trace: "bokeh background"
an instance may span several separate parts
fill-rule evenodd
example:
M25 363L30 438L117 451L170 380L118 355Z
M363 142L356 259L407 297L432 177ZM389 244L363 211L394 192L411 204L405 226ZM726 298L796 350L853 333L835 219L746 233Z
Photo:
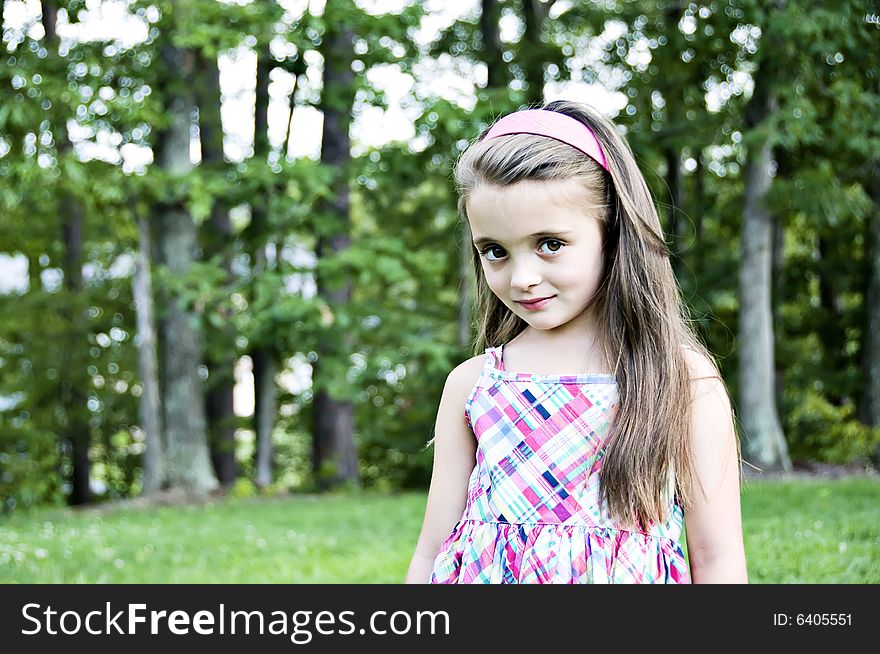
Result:
M737 0L659 2L539 0L4 0L0 65L0 581L400 581L415 544L431 470L433 424L445 375L474 351L470 255L455 208L451 163L480 131L500 114L560 98L585 101L615 120L631 144L657 202L681 292L730 389L751 484L744 491L744 524L752 578L757 581L880 581L880 186L880 3Z

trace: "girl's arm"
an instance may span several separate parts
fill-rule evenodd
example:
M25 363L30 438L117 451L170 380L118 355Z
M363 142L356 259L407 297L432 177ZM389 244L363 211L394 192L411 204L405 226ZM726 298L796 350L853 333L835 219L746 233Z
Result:
M740 489L740 469L730 399L713 363L689 350L688 355L691 365L691 388L693 392L692 439L695 469L700 483L695 482L692 495L693 505L684 513L688 556L693 583L748 583L741 522Z
M484 362L484 355L479 355L460 364L448 375L439 405L434 434L434 456L432 478L429 490L423 525L413 556L406 574L405 583L429 583L434 561L443 542L461 516L466 504L468 480L475 465L476 440L464 417L464 407L468 396L479 376Z

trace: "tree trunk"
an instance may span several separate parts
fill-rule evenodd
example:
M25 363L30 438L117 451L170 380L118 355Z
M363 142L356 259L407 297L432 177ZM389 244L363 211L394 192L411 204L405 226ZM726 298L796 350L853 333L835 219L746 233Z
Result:
M865 382L860 400L859 416L862 423L880 429L880 159L873 166L873 176L868 185L868 192L873 201L873 209L867 222L869 233L865 241L867 246L866 255L869 265L869 277L865 299L866 316L862 352L863 361L862 365ZM873 453L872 459L876 466L880 466L880 443Z
M680 135L682 131L689 131L685 117L683 92L680 81L662 77L659 81L659 90L666 103L666 117L663 137L660 143L666 165L666 181L669 192L669 205L667 209L667 239L670 256L670 264L676 277L680 279L682 267L681 228L682 207L684 206L684 193L683 170L681 158ZM666 3L663 12L666 25L677 27L684 13L684 7L679 3Z
M524 48L520 49L520 54L527 84L526 95L526 102L533 107L539 107L543 104L544 96L544 60L546 48L541 39L541 33L547 10L540 0L522 0L523 17L525 27L523 37Z
M218 347L207 348L205 361L208 371L208 381L206 393L207 420L212 462L220 483L225 486L234 484L238 471L235 456L235 419L233 405L234 377L233 373L236 359L235 328L228 310L229 303L223 303L222 326L210 332L210 337L216 340ZM199 55L197 61L196 99L199 110L199 121L202 158L201 165L218 175L222 173L224 161L219 70L216 60ZM219 256L226 283L233 279L231 250L233 237L228 207L224 198L214 198L209 221L203 231L202 238L206 260Z
M683 197L683 180L680 151L674 147L667 147L664 151L667 167L667 184L669 191L670 205L668 209L668 241L670 245L671 263L674 273L679 276L682 263L681 242L680 234L681 230L680 223L681 208L684 204Z
M170 301L170 295L161 284L155 284L156 279L155 272L164 269L165 263L160 245L164 236L160 207L157 205L152 207L147 227L151 245L150 252L151 264L153 271L151 277L153 288L156 348L159 414L159 422L161 429L159 440L161 447L162 458L160 466L162 473L161 488L167 488L168 482L165 466L168 445L165 418L164 400L166 393L164 357L168 349L165 342L166 336L169 332L167 324L167 307ZM154 149L158 148L161 137L161 132Z
M275 378L278 368L278 355L271 343L256 343L250 352L253 368L255 402L254 427L256 442L254 457L256 486L264 488L274 481L274 451L272 440L276 415L277 397ZM258 56L255 113L254 158L263 166L267 160L270 152L268 136L269 87L271 66L269 50L267 45ZM251 224L249 229L254 275L262 274L266 269L265 249L269 231L268 196L254 200L251 206Z
M139 404L141 424L145 434L145 448L143 462L143 480L142 495L150 495L160 490L164 481L161 412L157 349L151 276L151 248L149 223L145 216L139 216L138 221L140 240L140 249L138 255L138 263L133 279L133 298L135 302L137 327L137 345L139 368L143 389Z
M262 161L264 157L268 157L270 149L270 143L268 137L268 111L270 99L269 91L271 66L270 61L271 54L267 45L262 53L258 52L255 109L254 157Z
M215 376L216 386L210 387L206 393L206 415L210 437L209 442L213 467L220 484L226 487L233 485L238 475L238 467L235 455L235 421L233 401L233 383L227 379L229 369L224 366L234 364L234 359L222 363L209 359L206 363L210 371L214 370L214 375L220 375L218 380Z
M354 74L351 68L353 56L353 30L345 23L333 23L329 3L324 15L329 25L322 50L324 61L324 87L321 107L324 117L321 158L322 163L332 168L335 174L335 193L322 207L320 212L332 224L318 237L316 251L319 262L327 253L339 253L349 247L350 216L348 171L350 166L350 146L349 133L354 94ZM360 483L354 435L354 409L352 401L332 396L329 391L335 375L327 364L335 359L339 364L336 368L347 369L353 344L348 330L337 322L332 322L318 344L318 359L313 365L313 381L319 381L314 394L313 417L314 421L313 468L320 486L325 488L345 481ZM324 299L334 315L338 307L344 309L351 297L351 281L342 274L340 279L330 280L323 276L317 278L318 296Z
M272 435L276 413L276 403L275 376L277 372L277 355L271 348L262 347L254 350L252 354L255 392L256 449L255 454L255 482L258 487L264 488L270 485L274 479L274 450L272 442Z
M202 360L202 340L197 309L184 306L179 297L166 297L166 315L162 322L164 351L162 358L163 369L164 421L166 432L166 479L169 486L204 495L217 488L218 483L211 464L206 432L205 405L199 370ZM193 54L170 45L172 35L166 35L169 42L162 50L162 56L169 71L174 71L180 76L165 87L165 113L171 118L169 126L157 135L155 160L171 178L184 175L193 169L189 153L194 102L192 95ZM162 231L160 246L163 261L174 279L185 279L196 258L196 227L192 217L179 201L173 199L162 203L156 208Z
M745 432L743 453L761 465L791 470L791 465L775 402L774 375L774 340L772 323L770 278L772 258L773 217L764 203L772 182L770 171L772 144L767 140L749 149L746 169L742 253L739 272L740 317L739 322L739 346L740 356L739 379L739 412ZM769 80L759 72L754 94L747 109L747 126L753 129L762 124L775 109L775 101L766 85Z
M846 338L840 327L844 322L844 313L843 300L836 288L834 277L833 264L829 260L829 250L826 238L820 234L818 238L818 262L820 305L823 311L822 321L817 334L822 345L822 357L825 369L831 371L839 371L845 367L845 355L844 351ZM826 395L830 403L842 406L843 398L831 389L826 389Z
M62 229L64 289L71 303L67 318L69 326L68 340L61 377L61 402L66 419L62 431L62 439L70 444L72 466L70 503L76 506L91 502L89 449L91 438L87 409L89 380L83 355L84 350L88 347L88 328L84 317L82 272L83 214L80 204L73 197L64 197L60 209L62 216Z
M91 440L87 403L90 381L86 370L85 353L88 348L88 327L84 316L82 268L83 264L84 226L83 208L78 200L62 188L59 209L61 224L62 266L65 293L70 303L67 313L68 343L64 351L59 382L61 407L64 418L60 430L62 442L69 444L72 467L70 503L75 506L91 502L89 451ZM48 48L57 52L59 41L57 30L57 3L53 0L43 0L41 19ZM62 118L52 127L58 155L58 164L62 166L64 158L73 156L65 122Z
M782 316L783 294L782 278L784 263L784 230L779 220L773 220L771 274L772 325L775 340L783 337L783 320ZM780 419L780 423L784 424L785 416L782 412L782 403L784 387L784 367L774 360L774 396Z
M164 340L166 350L163 357L165 373L164 397L165 420L167 442L166 475L170 486L205 494L215 489L218 484L211 466L207 441L203 390L199 373L202 351L202 336L195 325L197 318L193 309L182 306L180 298L171 297L167 306L167 318L164 325L167 330ZM177 278L185 277L193 263L196 238L196 229L191 217L185 210L168 207L162 216L164 235L162 244L163 256L170 274Z
M701 255L692 259L692 267L694 271L694 277L697 281L703 279L703 272L705 268L704 262L703 235L703 221L706 208L704 174L703 167L700 160L702 156L698 150L696 157L696 167L693 174L694 178L694 192L692 208L692 212L694 224L694 252Z
M482 58L487 67L487 89L504 88L508 81L507 66L502 57L503 48L500 38L500 30L499 26L500 12L497 0L481 0L480 32L482 36L483 52Z

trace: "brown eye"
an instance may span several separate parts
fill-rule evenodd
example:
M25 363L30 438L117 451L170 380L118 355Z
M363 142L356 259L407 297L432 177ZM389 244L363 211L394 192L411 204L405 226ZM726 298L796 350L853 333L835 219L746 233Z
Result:
M492 245L485 248L480 254L489 261L498 261L500 257L503 257L503 250L498 246ZM490 251L495 251L498 250L502 253L499 258L493 258L487 255Z
M558 253L564 246L563 242L553 239L548 239L542 243L542 247L548 244L555 244L556 246L555 248L551 248L544 252L553 254Z

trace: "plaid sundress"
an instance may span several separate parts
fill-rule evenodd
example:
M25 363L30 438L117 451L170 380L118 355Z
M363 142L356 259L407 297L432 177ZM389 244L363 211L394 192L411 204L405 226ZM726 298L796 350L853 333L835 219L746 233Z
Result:
M670 475L667 496L671 506L666 523L650 523L647 532L620 529L608 516L607 505L599 506L599 474L602 466L603 444L617 408L617 386L612 374L542 375L504 371L501 346L486 349L485 367L465 403L465 419L477 438L476 464L469 480L466 506L462 516L443 543L433 565L430 583L690 583L689 567L681 547L683 512L674 493L674 478Z

